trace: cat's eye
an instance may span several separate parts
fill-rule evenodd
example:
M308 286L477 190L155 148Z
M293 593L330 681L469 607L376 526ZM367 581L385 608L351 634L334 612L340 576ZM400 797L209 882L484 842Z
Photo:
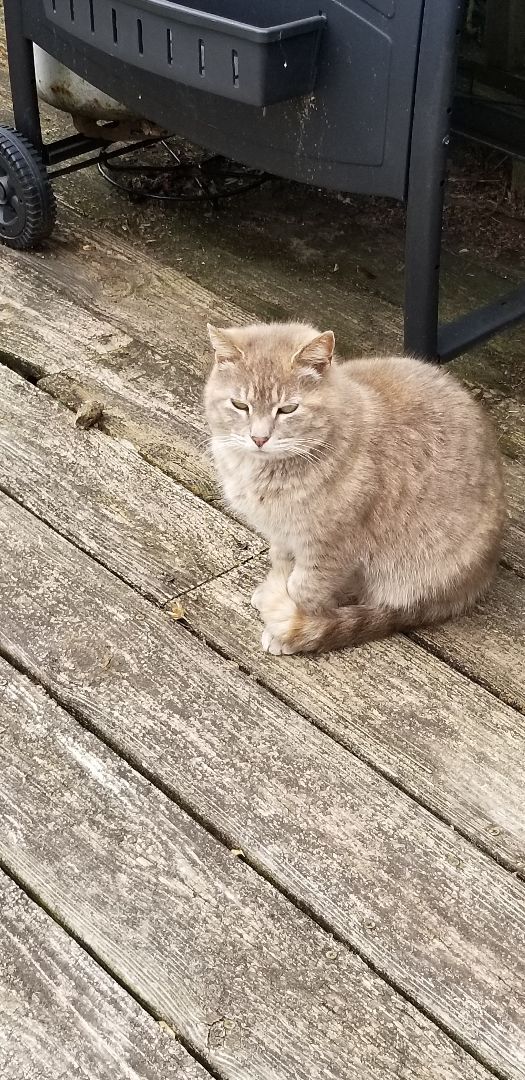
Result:
M235 399L231 399L231 404L238 410L246 412L249 412L249 405L246 403Z
M290 404L282 406L277 410L278 414L283 414L287 415L295 412L298 408L298 404L297 403L293 404Z

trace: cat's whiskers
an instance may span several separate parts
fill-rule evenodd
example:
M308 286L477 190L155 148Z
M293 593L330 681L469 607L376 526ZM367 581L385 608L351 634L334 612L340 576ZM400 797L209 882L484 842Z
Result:
M310 441L302 439L300 444L301 446L310 450L315 453L320 457L326 457L336 452L336 448L333 444L317 441Z
M291 438L286 440L286 447L291 454L307 454L310 460L315 460L320 461L328 456L330 449L326 446L322 446L315 442L308 441L303 438L296 440Z
M215 449L233 447L237 448L240 447L247 448L247 441L246 437L235 433L229 433L225 435L214 435L211 440L211 446Z
M333 444L325 442L321 442L317 439L312 439L302 436L298 438L294 438L290 436L282 440L282 444L285 444L291 447L297 446L319 454L325 456L331 452L335 452L336 448Z

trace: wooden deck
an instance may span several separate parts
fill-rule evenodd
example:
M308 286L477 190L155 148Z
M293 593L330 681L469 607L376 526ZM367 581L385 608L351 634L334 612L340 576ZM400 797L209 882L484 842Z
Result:
M275 659L261 654L257 618L247 601L267 557L261 540L223 514L208 456L200 395L209 360L205 323L298 315L331 324L348 352L394 349L400 338L400 234L382 227L370 235L342 205L286 185L255 192L211 217L200 206L173 213L126 204L93 171L60 183L59 229L41 254L0 253L0 820L0 1072L3 1080L475 1080L525 1079L525 389L525 331L517 330L455 366L483 394L498 423L506 459L510 517L500 574L491 595L472 616L435 630L319 659ZM498 291L513 267L486 268L451 251L447 257L447 311ZM74 420L79 406L91 400L102 406L96 426L86 430Z

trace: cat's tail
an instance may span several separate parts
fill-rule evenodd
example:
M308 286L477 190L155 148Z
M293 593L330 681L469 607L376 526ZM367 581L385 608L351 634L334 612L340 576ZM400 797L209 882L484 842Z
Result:
M336 609L317 615L310 615L297 608L290 622L289 628L283 640L284 652L327 652L361 644L387 636L397 631L409 629L415 622L414 614L370 607L361 604Z
M305 613L288 597L265 614L266 627L262 641L266 651L276 654L312 653L327 652L361 644L384 637L399 631L407 631L414 627L442 621L454 613L450 604L435 604L425 605L425 609L397 610L360 605L341 607L317 614Z

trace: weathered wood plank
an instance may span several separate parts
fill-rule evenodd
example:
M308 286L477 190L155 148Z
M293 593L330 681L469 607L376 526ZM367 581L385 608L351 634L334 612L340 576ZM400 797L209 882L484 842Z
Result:
M130 333L151 335L150 341L170 340L169 308L158 298L159 288L168 296L179 291L182 265L188 294L188 278L200 289L203 280L233 321L245 321L247 311L262 320L299 318L334 327L341 355L351 356L402 350L403 235L383 227L374 244L365 229L351 224L351 213L334 224L341 207L312 193L308 210L315 222L305 242L300 205L305 193L285 184L279 189L279 214L275 213L275 195L270 191L249 196L261 210L258 215L248 203L246 214L239 219L239 202L235 208L235 222L223 214L219 225L197 212L189 229L174 215L163 221L143 208L127 215L125 241L109 205L103 229L96 232L65 205L61 211L61 230L55 237L54 281L59 288L71 281L86 304ZM525 384L522 372L523 328L517 327L454 361L451 367L473 389L483 388L484 403L498 425L502 448L511 456L525 460ZM465 257L443 252L442 318L453 319L475 306L496 299L512 286L512 282ZM111 251L114 243L128 263L130 278L128 290L120 283L107 299L97 285L98 261L104 276L104 248ZM144 273L139 275L147 236L154 270L150 285L144 288ZM173 340L176 347L188 339L183 325ZM146 306L150 313L141 326L140 315ZM132 305L135 290L143 304ZM90 266L90 249L95 251L95 266ZM205 336L199 346L207 350ZM121 304L118 292L126 294Z
M495 426L501 451L512 460L521 462L522 469L525 461L525 401L514 398L495 392L484 391L481 396L484 408L490 413ZM468 354L456 363L455 367L459 367L460 363L466 374L463 380L468 389L476 393L478 388L473 379L473 373L472 369L473 361L472 354ZM515 366L519 367L523 353L523 347L518 344L516 351L512 353ZM525 397L525 385L523 393Z
M0 800L11 826L0 835L0 851L5 862L112 971L227 1080L362 1080L396 1080L402 1073L406 1080L488 1080L488 1074L342 945L334 941L179 809L12 669L0 661L3 688L0 711L4 729ZM79 1003L79 1018L93 1002L93 993ZM45 968L48 958L39 951L34 961ZM109 1049L119 1038L118 1032L108 1039Z
M94 229L74 211L62 205L60 225L54 240L52 257L46 256L44 262L46 279L60 291L69 288L75 301L99 317L105 318L109 314L112 324L142 343L150 350L182 352L208 365L209 345L206 324L212 318L223 324L243 323L254 317L254 309L250 309L207 288L200 281L190 278L181 270L157 260L143 246L140 253L125 238L103 228ZM33 266L32 254L22 253L18 261L29 268Z
M58 926L11 881L0 872L0 1058L3 1080L54 1080L74 1076L76 1080L176 1080L206 1080L209 1075L183 1048L173 1035L156 1022ZM41 695L29 691L19 699L34 725L42 708ZM16 829L16 816L10 810L9 829ZM31 697L37 697L37 706L30 702Z
M0 342L2 350L31 363L36 339L39 343L34 356L33 369L36 374L53 373L72 367L84 371L91 371L113 365L118 369L133 343L130 336L79 306L69 298L67 289L57 293L52 284L46 285L44 271L48 263L43 255L33 255L33 261L26 264L16 258L13 252L3 248L0 253L3 280L0 289ZM39 289L34 288L35 281L39 282Z
M81 385L81 395L96 396L104 407L104 428L111 434L123 435L135 444L144 456L209 500L217 498L216 488L212 485L209 464L203 461L203 443L207 437L202 416L202 389L209 360L205 319L219 319L228 315L210 293L202 320L186 315L185 321L176 321L177 303L174 289L165 296L172 309L171 336L164 339L161 352L147 338L159 339L152 330L157 320L144 317L143 341L113 327L73 301L73 287L59 289L48 271L53 261L32 258L25 262L3 249L0 253L2 280L0 287L0 349L34 377L45 379L44 386L69 404L68 387ZM194 352L185 352L177 342L184 332L194 343ZM181 285L183 311L191 304ZM144 297L144 312L150 307L150 297ZM158 316L166 331L166 317ZM66 395L61 393L65 381Z
M218 240L209 221L205 226L205 259L183 261L185 274L168 262L171 252L155 243L155 259L134 248L119 230L93 229L75 213L64 207L61 216L61 230L55 238L53 256L45 261L46 276L59 290L70 289L80 304L151 348L163 350L168 342L176 349L207 358L205 323L212 308L220 320L243 322L247 317L287 319L296 317L324 323L328 310L342 354L352 356L402 349L400 298L396 295L394 304L361 288L347 259L340 274L332 274L320 249L323 232L311 236L312 252L316 257L310 268L297 262L297 252L288 251L284 268L282 246L275 235L272 243L268 234L278 227L278 219L270 220L268 206L263 224L254 226L259 238L256 261L247 246L243 256L231 250L232 240L223 229ZM474 386L485 385L485 402L499 423L510 455L525 457L525 404L506 400L498 391L500 383L509 394L505 372L509 365L509 340L497 338L473 357L461 358L455 366ZM477 302L494 299L507 285L494 274L486 274L482 292L474 299L465 282L469 280L467 267L455 272L447 317L457 316ZM379 254L385 286L402 279L394 250ZM16 258L31 266L32 256L23 253ZM201 286L203 270L212 291ZM367 259L375 261L369 243ZM519 337L512 348L520 353Z
M262 549L262 543L245 530L142 461L133 448L95 431L76 428L71 412L0 364L0 487L29 509L42 516L53 527L149 597L161 603L221 573Z
M159 266L144 253L140 258L131 246L98 232L87 230L80 218L81 233L75 237L75 248L64 247L69 254L65 261L47 253L35 258L33 253L15 253L6 249L0 251L2 270L0 320L3 348L15 355L30 356L31 317L44 317L43 327L36 337L42 342L33 359L35 370L41 374L71 369L94 377L98 368L110 370L114 377L107 388L120 390L119 373L126 375L140 392L141 381L151 373L159 375L157 397L159 407L172 404L178 386L171 369L171 357L177 357L177 375L190 374L196 369L204 373L210 364L210 351L206 323L210 320L229 323L246 322L250 316L238 306L224 301L177 271ZM192 418L194 405L200 412L200 400L192 395L189 401L181 401L182 416ZM76 332L71 346L72 326ZM108 239L112 255L108 259ZM82 316L76 316L77 306Z
M2 618L0 636L1 651L46 686L90 726L173 795L286 891L313 912L371 963L505 1077L525 1077L525 894L520 882L334 742L214 654L178 625L9 500L1 499L0 512ZM509 806L506 794L507 829L496 841L501 850L516 850L522 819ZM448 673L444 683L436 676L430 688L434 699L448 687ZM511 727L513 714L494 702L497 718ZM409 674L398 669L397 696ZM455 700L445 718L450 721L461 700ZM55 755L42 748L42 763ZM32 763L30 772L37 778L41 769ZM441 752L449 754L446 731ZM32 806L30 785L22 785ZM495 700L484 694L485 708ZM38 852L46 847L40 835Z
M209 458L202 453L206 432L202 416L199 428L182 424L176 419L175 410L172 418L141 402L129 402L124 393L120 395L107 390L106 386L96 381L63 374L58 374L41 379L40 386L70 408L76 408L88 398L95 396L104 402L104 429L113 436L130 439L144 457L180 481L207 501L219 504L221 497L216 477ZM509 567L525 577L525 466L520 462L505 458L503 463L509 516L502 547L503 562Z
M275 189L251 194L245 213L241 203L222 214L218 222L194 212L189 223L172 214L164 221L154 211L118 208L116 216L110 199L103 225L122 242L121 219L126 216L126 242L135 241L143 252L145 237L157 263L184 268L184 273L198 283L205 279L208 288L224 299L232 298L262 319L300 317L325 324L328 312L342 352L347 355L401 349L401 309L403 294L403 230L377 225L374 237L365 223L359 227L351 210L290 184L278 187L279 213L275 214ZM504 431L504 444L510 454L525 457L525 405L505 400L508 395L522 397L525 386L519 372L524 332L518 327L455 361L452 368L474 386L487 389L487 404ZM443 252L441 312L447 320L503 294L511 285L504 274L485 269L472 257ZM64 208L62 219L69 242L82 231ZM313 224L304 238L304 216ZM64 196L71 204L71 191L64 185Z
M201 213L161 216L150 208L133 209L107 197L104 225L121 243L123 226L127 242L136 242L142 255L145 240L157 263L184 268L184 274L198 282L206 281L208 288L224 299L235 297L245 310L253 310L260 319L306 318L315 323L330 321L344 356L401 349L401 306L403 293L403 234L371 220L377 229L371 237L369 224L359 226L352 211L292 185L278 186L279 213L275 214L275 191L251 193L244 214L242 203L224 211L217 222ZM520 370L523 331L518 328L459 358L451 367L474 387L486 388L486 404L498 424L503 449L511 456L525 460L525 386ZM443 252L442 307L444 317L452 318L503 293L511 285L500 274L486 270L466 256ZM82 235L82 227L74 226L70 236L67 210L65 225L67 245L81 247L72 237ZM77 205L89 204L90 194L84 190ZM313 223L305 239L304 218ZM106 193L96 185L97 203ZM71 203L71 189L64 185L64 195ZM509 400L508 395L521 397L521 403Z

